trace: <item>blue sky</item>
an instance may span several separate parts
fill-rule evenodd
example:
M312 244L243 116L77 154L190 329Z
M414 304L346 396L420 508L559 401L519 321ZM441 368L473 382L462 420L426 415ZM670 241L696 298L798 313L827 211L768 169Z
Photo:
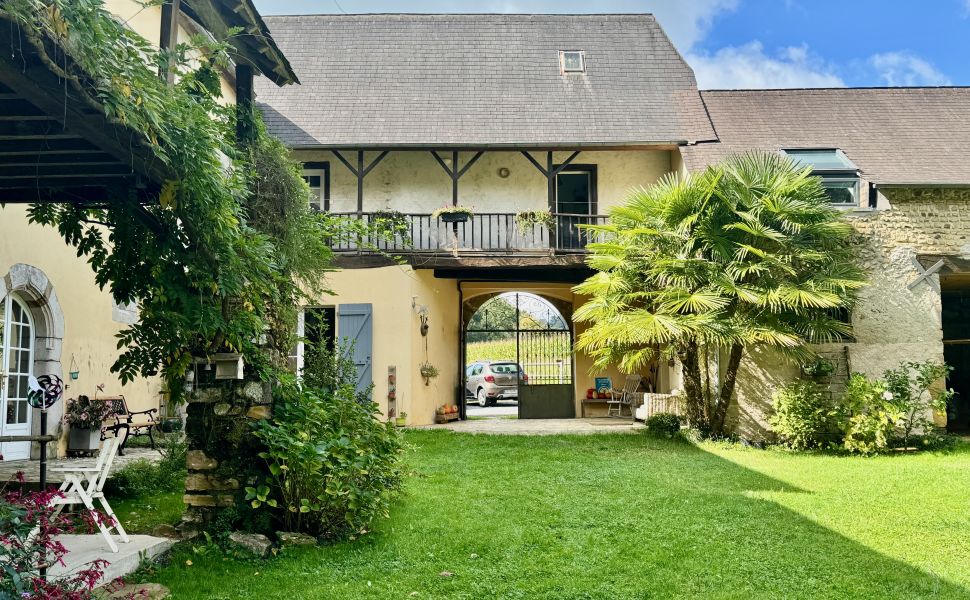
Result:
M556 0L254 0L263 15L280 14L390 12L524 12L528 13L653 12L694 69L702 88L921 85L970 85L970 0L671 0Z

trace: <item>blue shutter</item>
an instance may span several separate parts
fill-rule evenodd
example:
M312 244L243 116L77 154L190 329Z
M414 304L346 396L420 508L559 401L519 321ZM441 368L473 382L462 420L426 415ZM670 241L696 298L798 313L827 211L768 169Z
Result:
M364 304L342 304L338 306L337 330L341 352L349 353L357 369L357 391L366 391L373 382L372 363L372 303Z

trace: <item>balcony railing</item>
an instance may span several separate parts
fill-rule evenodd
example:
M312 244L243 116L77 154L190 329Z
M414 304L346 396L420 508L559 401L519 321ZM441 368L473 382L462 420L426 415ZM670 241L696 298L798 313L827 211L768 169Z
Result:
M356 238L348 237L333 242L333 250L337 252L367 252L375 249L399 253L517 253L584 252L587 244L595 239L596 234L585 229L580 225L605 224L607 216L599 215L552 213L552 226L545 224L518 224L515 213L475 213L464 222L448 223L429 214L394 214L394 218L403 220L399 232L392 239L375 235L372 239L361 241ZM335 216L363 219L368 225L377 225L379 219L388 220L389 212L377 213L334 213Z

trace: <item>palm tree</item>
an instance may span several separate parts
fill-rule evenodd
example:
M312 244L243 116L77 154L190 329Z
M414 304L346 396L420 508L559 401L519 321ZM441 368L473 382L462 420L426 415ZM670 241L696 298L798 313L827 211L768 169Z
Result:
M592 227L602 240L591 245L587 263L596 273L574 290L591 298L574 315L575 320L591 324L578 338L578 348L590 354L599 369L614 363L627 372L636 371L658 358L681 358L688 422L716 436L722 435L744 350L758 346L773 347L792 360L802 360L811 355L808 344L842 340L851 333L850 325L838 316L851 307L857 290L866 283L851 246L852 227L829 204L820 180L779 154L756 152L733 157L697 175L668 176L648 189L634 191L624 204L610 211L610 224ZM711 389L710 356L727 355L719 389Z

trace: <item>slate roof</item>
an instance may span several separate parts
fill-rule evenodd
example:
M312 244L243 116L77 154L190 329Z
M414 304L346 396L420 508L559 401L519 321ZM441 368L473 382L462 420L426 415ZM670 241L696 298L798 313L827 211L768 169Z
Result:
M532 147L609 146L678 143L715 139L697 90L693 73L651 15L445 15L375 14L265 17L273 36L304 84L280 89L264 81L257 83L258 100L269 129L291 147ZM560 73L559 50L584 50L587 68L585 75Z
M696 170L722 159L732 153L753 149L778 150L785 148L840 148L862 172L865 179L883 185L923 184L970 185L970 88L843 88L836 89L738 90L714 90L700 92L721 142L681 148L687 169Z

